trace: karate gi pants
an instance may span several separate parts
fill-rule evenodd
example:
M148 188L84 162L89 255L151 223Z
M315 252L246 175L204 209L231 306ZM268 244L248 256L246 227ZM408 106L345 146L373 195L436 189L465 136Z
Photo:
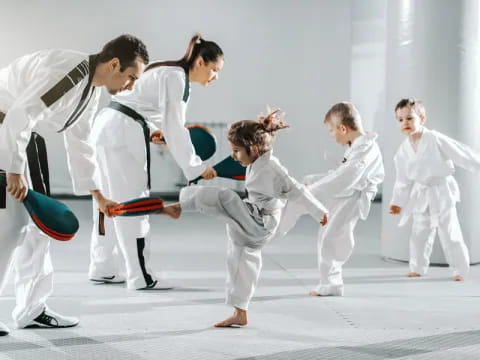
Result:
M221 219L227 223L227 252L226 263L227 267L226 290L226 304L240 309L247 310L257 285L262 265L262 257L261 250L266 243L271 240L273 233L264 228L262 218L256 215L251 205L244 202L233 190L225 188L197 186L191 186L182 189L180 193L180 201L182 212L198 212Z

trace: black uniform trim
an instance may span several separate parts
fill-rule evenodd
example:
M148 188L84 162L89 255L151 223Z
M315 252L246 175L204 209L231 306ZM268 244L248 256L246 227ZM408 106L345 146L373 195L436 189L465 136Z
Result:
M6 173L2 170L0 170L0 209L5 209L6 207Z
M86 60L84 60L79 64L72 70L63 78L41 97L42 100L48 108L62 97L70 90L81 81L89 74L89 62Z
M183 95L183 99L181 99L185 102L187 102L189 98L190 94L190 85L188 72L185 72L186 79L185 80L185 86Z
M89 76L87 84L85 87L80 100L77 106L71 115L62 128L58 131L59 133L64 131L75 123L86 108L95 90L95 87L91 85L97 64L97 55L91 55L87 64L88 66L88 72Z
M137 238L137 253L139 261L139 262L147 287L153 283L154 282L151 276L147 271L145 265L145 260L143 252L144 252L145 244L145 238Z
M35 132L32 132L31 137L26 149L29 171L33 190L45 195L50 196L50 191L49 174L46 144L42 136Z

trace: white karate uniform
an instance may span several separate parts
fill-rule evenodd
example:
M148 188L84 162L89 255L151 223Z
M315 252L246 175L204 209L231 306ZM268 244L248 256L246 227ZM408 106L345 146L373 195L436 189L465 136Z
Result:
M336 169L324 174L309 175L304 180L312 194L326 205L330 211L327 227L320 227L318 235L318 263L320 275L320 282L313 290L322 295L343 295L344 287L342 272L342 266L350 257L354 247L354 236L353 232L358 219L366 220L370 209L370 205L376 194L378 185L384 180L384 170L381 152L376 141L377 135L373 133L368 133L355 139L344 155L344 162ZM284 236L295 224L300 216L306 212L303 206L294 201L288 201L282 216L281 225L278 231L278 236Z
M394 158L396 170L396 181L394 186L391 204L402 208L399 226L404 225L411 215L413 221L410 239L410 271L423 275L427 272L431 253L437 229L446 260L452 268L455 275L466 276L469 268L469 259L468 250L464 242L456 211L456 202L460 201L460 194L457 182L454 178L455 165L471 171L480 170L480 154L475 152L467 146L436 131L425 128L418 144L417 152L414 151L408 138L401 144Z
M188 131L185 127L186 118L185 114L188 101L190 88L186 72L180 67L162 66L146 71L137 82L133 90L115 96L113 100L132 109L144 118L152 132L161 128L172 155L183 171L187 179L193 179L201 175L207 167L196 154ZM95 121L93 135L97 150L97 157L101 170L101 189L105 195L120 202L150 195L147 183L147 158L144 134L141 126L129 116L115 109L107 107L100 112ZM94 224L92 234L89 277L93 279L118 275L122 255L125 260L127 275L127 285L129 289L139 289L151 284L155 281L148 267L149 216L133 217L117 217L113 219L105 219L105 236L100 236L98 230L98 207L94 203L93 210Z
M94 113L97 108L100 92L90 85L90 68L94 68L95 60L84 54L67 50L45 50L19 58L6 67L0 70L0 111L6 115L0 127L0 168L10 173L24 174L30 185L26 150L31 134L37 124L43 124L63 134L67 153L68 165L76 194L88 194L89 190L98 189L98 178L94 157L94 149L88 141ZM17 327L24 327L45 309L45 302L52 290L53 271L48 250L50 239L33 224L23 206L7 193L6 208L0 210L0 271L0 291L5 283L10 263L14 262L16 270L15 284L17 304L12 314ZM89 89L85 101L81 101L83 94L88 85Z
M196 211L222 219L227 222L227 236L228 240L227 257L226 303L234 307L247 310L258 280L262 265L261 250L265 244L273 238L278 227L282 210L286 199L297 201L303 205L316 221L320 222L327 210L310 192L307 188L288 175L287 169L283 167L269 150L246 168L246 186L248 197L242 201L238 194L227 188L192 186L183 188L180 193L180 202L182 211Z

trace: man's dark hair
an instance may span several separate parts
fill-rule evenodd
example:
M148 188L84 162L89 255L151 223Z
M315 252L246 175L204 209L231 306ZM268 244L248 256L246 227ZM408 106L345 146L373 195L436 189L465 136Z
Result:
M114 58L118 58L120 62L120 69L122 72L127 68L134 65L136 58L140 57L146 65L149 63L149 56L145 44L139 39L131 35L122 35L110 41L106 44L98 55L97 59L99 63L104 63L109 61Z

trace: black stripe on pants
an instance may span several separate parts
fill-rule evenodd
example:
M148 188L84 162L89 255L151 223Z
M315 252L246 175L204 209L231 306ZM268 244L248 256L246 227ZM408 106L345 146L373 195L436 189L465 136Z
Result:
M153 282L153 280L151 276L147 271L145 265L145 260L143 252L144 252L145 246L145 238L137 238L137 253L139 261L140 266L147 286L151 285Z

